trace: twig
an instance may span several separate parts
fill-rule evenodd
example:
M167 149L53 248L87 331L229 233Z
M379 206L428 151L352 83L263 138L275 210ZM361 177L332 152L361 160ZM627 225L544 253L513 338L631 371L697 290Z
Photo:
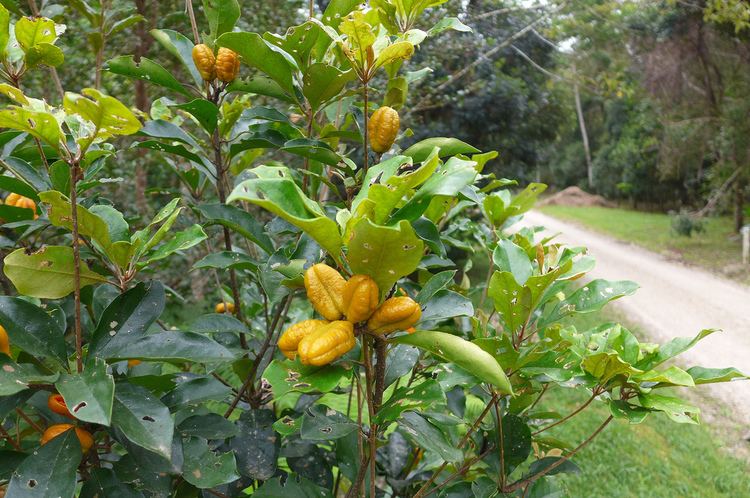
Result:
M566 416L532 433L532 436L535 436L545 431L563 423L572 418L579 413L589 406L600 393L598 388L594 388L592 395L589 399L575 410Z
M517 481L501 490L504 493L510 493L529 483L534 481L542 477L569 460L585 447L613 420L613 416L611 414L590 436L569 453L542 470L524 479Z
M80 173L80 167L77 159L72 161L70 171L70 197L72 228L72 238L74 262L74 298L75 330L76 364L78 373L83 372L82 351L82 344L83 340L82 336L81 315L81 281L80 277L81 267L79 240L78 213L77 212L77 184Z
M22 449L18 442L1 426L3 425L0 425L0 435L8 441L16 450L21 451Z
M192 4L192 0L186 0L186 5L187 11L190 21L195 44L200 44L200 37L194 12Z
M35 422L20 408L16 408L16 412L35 430L40 433L44 433L44 429L43 429Z

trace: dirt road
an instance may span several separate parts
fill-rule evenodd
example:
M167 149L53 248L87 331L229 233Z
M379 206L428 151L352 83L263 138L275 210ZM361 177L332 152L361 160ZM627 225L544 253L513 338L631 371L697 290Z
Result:
M640 325L660 342L682 336L693 336L703 328L718 328L723 330L704 339L695 347L681 356L683 366L727 367L733 366L748 374L750 370L750 288L728 281L706 271L667 260L657 254L533 211L525 217L524 224L545 226L550 232L561 233L559 240L572 245L585 245L598 262L590 276L612 280L633 280L642 286L635 295L617 300L611 305L619 308L629 320ZM726 403L733 412L733 418L750 424L750 380L698 388L706 389Z

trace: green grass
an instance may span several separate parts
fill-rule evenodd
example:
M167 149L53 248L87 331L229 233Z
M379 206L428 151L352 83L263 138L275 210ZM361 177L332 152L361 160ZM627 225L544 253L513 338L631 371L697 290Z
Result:
M620 240L634 243L659 253L666 253L688 263L703 267L713 271L728 275L741 282L750 283L750 269L743 270L739 268L741 261L741 242L733 232L732 221L726 217L706 219L705 232L696 234L691 237L678 236L672 232L670 217L665 214L640 212L631 210L593 207L546 206L539 209L544 213L564 220L576 222ZM732 268L732 272L724 272L727 267Z
M745 461L732 456L721 436L716 433L723 428L701 425L675 424L665 417L652 415L641 425L631 425L616 419L586 448L573 459L582 468L582 473L562 476L563 484L570 497L647 498L685 498L740 497L750 496L750 465ZM588 409L558 427L550 429L550 433L575 445L584 440L610 414L604 402L595 402ZM541 403L542 407L568 414L590 396L584 390L558 389L547 394L547 399ZM583 330L604 321L621 320L612 314L587 315L573 323ZM700 395L690 401L699 405L718 402L702 399ZM638 330L632 330L637 335L642 335Z

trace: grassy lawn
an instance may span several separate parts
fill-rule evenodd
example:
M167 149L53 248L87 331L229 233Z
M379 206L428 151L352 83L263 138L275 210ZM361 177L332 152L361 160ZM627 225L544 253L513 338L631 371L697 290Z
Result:
M688 263L697 265L731 277L750 285L750 268L742 270L740 266L741 260L741 243L738 237L733 233L731 220L727 217L706 219L705 231L689 238L676 235L672 232L670 217L665 214L640 212L622 209L595 207L546 206L539 209L544 213L561 219L580 223L590 228L624 241L635 243L658 253L665 253Z
M723 441L725 434L717 434L724 427L710 427L706 425L682 425L674 423L665 417L652 415L641 425L631 425L616 419L586 448L573 460L582 468L582 473L561 477L570 497L647 498L698 498L750 496L750 465L745 461L732 456ZM610 414L604 402L597 402L568 422L548 432L575 444L583 440ZM567 414L589 397L585 391L564 393L567 389L558 389L557 393L549 392L546 406ZM604 321L620 319L612 314L599 314L577 320L576 325L583 329ZM690 401L706 409L707 404L717 404L712 399L697 395Z

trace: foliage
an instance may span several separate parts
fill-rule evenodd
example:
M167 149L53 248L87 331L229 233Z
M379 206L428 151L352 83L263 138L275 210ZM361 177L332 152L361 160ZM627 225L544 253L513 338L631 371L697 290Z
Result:
M403 132L381 153L368 141L370 111L387 103L406 112L405 62L422 42L449 29L467 31L458 18L442 18L424 31L417 26L425 13L444 1L377 0L369 11L348 0L332 0L323 13L279 34L234 30L241 13L237 0L202 1L202 31L188 1L191 37L167 29L151 32L161 48L153 60L123 54L95 67L111 76L146 83L162 94L148 114L135 111L97 87L65 92L59 106L35 97L21 83L29 70L62 63L56 43L64 27L45 17L18 17L0 26L6 45L0 91L13 102L0 111L4 189L39 202L42 211L5 205L8 254L4 270L19 295L0 296L0 322L10 341L10 355L1 354L0 402L2 479L10 496L270 496L482 495L542 496L557 492L548 476L578 470L572 459L616 417L635 424L655 414L679 423L697 423L699 408L683 401L673 389L744 378L736 369L681 368L665 364L714 331L660 345L641 343L622 325L606 323L580 331L565 318L593 313L636 290L635 282L595 280L577 283L594 265L581 247L567 247L540 236L538 228L511 229L546 187L535 182L515 193L483 168L496 155L454 138L436 137L403 148ZM104 165L130 148L162 158L180 191L145 222L130 220L101 194ZM174 262L205 247L207 252L192 269L213 274L222 303L189 323L166 321L165 304L180 297L152 275L159 262ZM588 438L576 442L547 437L546 430L563 424L596 400L610 412ZM237 53L242 63L237 80L235 54L226 68L231 76L203 82L191 53L200 42L218 54ZM574 387L591 393L584 406L566 415L534 408L547 391ZM314 310L353 320L314 326L297 348L276 348L282 329L313 316ZM59 392L78 429L38 436L69 417L49 408L49 397ZM491 264L483 283L471 283L468 276L475 253L484 253ZM108 34L114 29L86 2L74 2ZM366 285L364 307L351 306L365 274L379 290ZM341 274L308 273L322 261ZM189 214L199 222L180 224Z

